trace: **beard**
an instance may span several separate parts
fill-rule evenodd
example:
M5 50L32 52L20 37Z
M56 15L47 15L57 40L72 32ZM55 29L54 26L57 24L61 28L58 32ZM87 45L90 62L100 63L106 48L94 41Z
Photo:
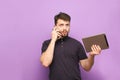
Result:
M68 31L64 29L63 31L60 31L61 37L62 38L66 37L68 35Z

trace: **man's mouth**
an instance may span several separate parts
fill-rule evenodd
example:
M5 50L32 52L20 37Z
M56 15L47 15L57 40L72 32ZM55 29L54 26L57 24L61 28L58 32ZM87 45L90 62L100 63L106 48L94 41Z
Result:
M67 30L64 30L60 32L62 37L67 36L68 32Z

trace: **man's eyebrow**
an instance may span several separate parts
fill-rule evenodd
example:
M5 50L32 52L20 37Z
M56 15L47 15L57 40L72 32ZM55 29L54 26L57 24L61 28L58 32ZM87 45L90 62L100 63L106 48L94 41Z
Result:
M58 25L65 25L62 23L60 24Z
M70 25L68 22L66 25Z

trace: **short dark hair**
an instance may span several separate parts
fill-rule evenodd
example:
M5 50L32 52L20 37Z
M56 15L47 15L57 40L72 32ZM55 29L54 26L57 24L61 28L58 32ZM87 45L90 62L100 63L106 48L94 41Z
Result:
M69 21L70 23L71 19L71 18L68 14L61 12L59 14L55 15L54 20L55 26L57 23L58 19L63 19L61 20Z

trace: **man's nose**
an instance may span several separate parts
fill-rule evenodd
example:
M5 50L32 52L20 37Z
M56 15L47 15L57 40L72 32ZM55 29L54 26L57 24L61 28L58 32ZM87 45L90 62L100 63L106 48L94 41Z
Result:
M66 29L66 25L65 26L64 24L63 29Z

